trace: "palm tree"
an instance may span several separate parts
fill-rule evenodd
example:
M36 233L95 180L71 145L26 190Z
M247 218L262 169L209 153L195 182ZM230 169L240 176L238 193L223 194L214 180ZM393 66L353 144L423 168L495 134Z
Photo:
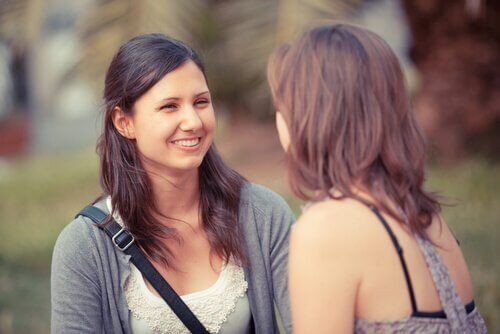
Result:
M274 1L260 0L247 1L242 0L217 1L216 16L220 21L221 35L221 48L213 53L221 55L210 59L209 64L213 64L212 71L219 84L218 90L226 101L232 101L232 105L236 112L248 113L257 118L267 118L270 114L270 100L265 75L265 71L267 60L277 44L289 41L305 27L325 21L348 17L358 10L365 1L361 0L342 1L322 0L278 0Z
M133 0L111 0L96 5L78 19L77 29L84 45L84 51L81 56L77 69L79 73L90 80L100 93L102 89L103 76L112 56L123 41L137 34L151 32L161 32L191 43L195 38L196 26L202 15L208 9L206 1L202 0L179 1L171 0L162 1L148 0L137 1Z
M215 95L231 113L235 112L248 113L259 118L269 112L269 97L265 80L265 65L269 55L277 44L289 40L306 25L326 19L335 19L353 12L366 0L337 1L331 0L194 0L184 1L168 0L164 1L146 0L109 0L96 3L77 17L75 27L82 41L83 51L59 81L56 87L65 87L67 81L76 75L87 78L99 95L102 88L103 74L113 54L121 43L128 38L139 33L158 31L186 41L199 50L206 61L208 74ZM36 45L44 17L44 7L54 4L54 0L2 0L7 4L1 6L0 17L0 26L3 32L9 32L18 39L18 32L23 31L20 43L24 45Z
M81 30L86 46L86 52L82 58L81 69L96 82L100 82L103 70L121 41L133 35L144 32L159 31L188 42L200 51L207 64L207 69L212 88L218 100L224 103L231 112L244 112L257 116L261 116L269 111L269 98L265 81L265 64L276 43L288 40L300 29L314 21L344 17L358 8L365 1L359 0L346 1L304 0L278 0L274 1L262 0L227 0L155 1L111 0L97 7L82 19Z

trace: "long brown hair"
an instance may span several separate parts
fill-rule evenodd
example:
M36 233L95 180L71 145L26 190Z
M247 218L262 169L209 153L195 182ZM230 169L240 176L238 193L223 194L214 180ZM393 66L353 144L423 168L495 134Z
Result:
M125 114L132 114L135 101L166 75L188 61L193 61L205 75L203 63L193 49L184 43L161 34L147 34L133 38L122 45L109 66L105 80L104 97L105 103L103 132L97 143L97 149L100 159L100 181L103 191L101 198L110 196L114 213L118 212L126 226L149 257L172 267L172 255L169 249L160 241L169 239L177 242L181 241L174 229L162 225L157 218L161 214L156 206L149 177L141 164L140 155L135 142L120 135L113 123L112 118L113 110L118 106ZM203 227L207 233L212 250L227 261L230 257L244 264L246 259L243 249L238 221L238 214L241 188L244 181L243 177L226 165L219 156L213 143L199 168L200 206Z
M388 45L377 35L363 28L345 24L333 24L310 29L295 43L280 47L270 60L268 67L268 78L275 104L286 120L291 136L291 141L287 154L289 182L294 193L302 199L311 200L326 196L336 199L348 197L363 200L353 192L353 187L360 187L368 192L375 200L375 205L399 221L407 222L412 231L425 238L424 229L430 225L434 216L440 212L440 204L433 195L423 190L425 161L426 157L424 137L416 121L405 86L403 74L398 61ZM338 195L334 195L333 188Z

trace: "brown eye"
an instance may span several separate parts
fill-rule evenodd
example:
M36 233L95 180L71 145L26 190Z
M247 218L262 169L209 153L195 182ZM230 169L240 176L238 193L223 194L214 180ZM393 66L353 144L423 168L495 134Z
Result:
M168 104L167 104L161 107L160 106L160 110L171 111L175 110L177 107L177 105L175 104L170 104L172 103Z
M198 100L194 103L199 106L203 106L208 104L211 102L207 99L202 99Z

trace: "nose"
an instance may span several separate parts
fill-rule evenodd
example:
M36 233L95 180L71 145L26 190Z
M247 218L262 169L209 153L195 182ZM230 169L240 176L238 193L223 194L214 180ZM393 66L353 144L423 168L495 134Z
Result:
M179 127L182 131L189 132L193 132L197 131L201 129L203 125L202 121L198 113L195 109L191 107L186 107L183 111L182 119Z

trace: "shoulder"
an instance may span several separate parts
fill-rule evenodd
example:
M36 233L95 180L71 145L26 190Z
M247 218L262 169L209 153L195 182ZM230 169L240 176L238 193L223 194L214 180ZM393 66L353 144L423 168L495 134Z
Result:
M260 185L248 182L245 182L242 187L240 200L243 205L248 205L257 210L263 212L277 210L290 211L289 207L285 200L279 195L265 186Z
M291 209L283 198L271 190L263 186L251 183L245 183L242 188L241 192L239 217L247 238L249 238L254 235L258 236L259 240L269 240L273 242L277 240L288 239L290 228L295 221L295 217Z
M91 252L92 246L95 242L95 238L92 224L80 216L72 221L62 230L57 239L54 248L54 255L61 254L65 254L69 256L87 255Z
M82 217L78 217L69 223L61 232L58 237L53 250L51 265L51 278L53 286L55 285L59 289L64 289L67 284L74 285L78 282L88 280L95 286L98 284L98 274L100 271L99 250L97 244L96 235L92 224Z
M57 238L54 248L53 261L67 257L80 258L92 258L98 250L100 243L98 239L102 239L102 233L89 218L78 216L66 225ZM99 202L97 206L104 210L103 203Z
M346 259L355 257L369 248L372 241L370 237L379 228L378 224L373 224L374 218L370 210L362 204L354 200L346 199L341 201L331 200L327 200L313 204L302 214L292 229L292 247L298 247L314 252L325 252L346 256Z

